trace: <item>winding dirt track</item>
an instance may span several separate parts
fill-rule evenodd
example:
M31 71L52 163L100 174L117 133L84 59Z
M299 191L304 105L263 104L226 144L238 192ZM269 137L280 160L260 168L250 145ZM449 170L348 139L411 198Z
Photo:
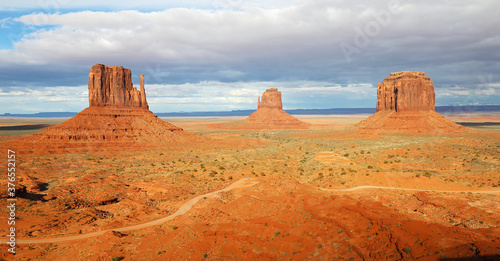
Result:
M201 198L212 196L218 193L232 190L234 189L252 186L258 183L258 181L242 179L223 189L198 196L186 202L174 213L166 217L145 223L119 228L110 229L84 234L72 236L68 236L53 238L29 239L17 239L16 244L30 244L53 243L64 242L74 240L85 239L105 234L105 233L113 231L122 232L140 229L149 227L161 224L183 214L187 213ZM394 190L417 191L431 192L452 193L500 193L500 190L486 191L452 191L430 190L403 188L376 186L359 186L347 189L329 189L319 188L320 190L331 191L353 191L367 189L385 189Z
M113 231L122 232L140 229L149 227L161 224L174 218L178 216L186 213L202 198L212 196L218 193L232 190L238 188L252 186L258 183L257 181L241 179L227 187L223 189L205 194L193 198L185 203L174 213L166 217L145 223L140 224L136 225L119 228L109 229L90 233L77 235L73 236L68 236L53 238L29 239L17 239L16 242L18 244L32 244L51 243L55 243L89 238L105 234L107 232Z

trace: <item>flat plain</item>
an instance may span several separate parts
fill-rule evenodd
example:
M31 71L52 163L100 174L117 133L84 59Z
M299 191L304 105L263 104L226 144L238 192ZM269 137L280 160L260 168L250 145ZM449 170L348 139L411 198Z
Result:
M433 260L462 257L497 257L500 252L500 134L500 115L457 114L446 116L456 122L469 123L467 131L449 134L399 134L373 135L356 133L352 127L368 115L313 115L295 116L312 127L304 130L232 130L211 128L211 124L244 119L237 117L168 118L163 119L204 138L187 146L162 146L142 150L100 151L80 154L25 154L18 157L17 175L25 191L17 202L18 260L185 260L193 259L224 260L401 260L410 259ZM0 141L6 141L40 132L39 128L61 122L65 119L40 119L2 118L0 122ZM136 229L121 229L155 221L159 223ZM236 182L243 185L211 194ZM7 225L1 224L0 233L7 234ZM183 207L186 211L167 219ZM6 208L1 208L2 216L8 215ZM60 238L83 235L80 239ZM10 258L3 250L0 257Z

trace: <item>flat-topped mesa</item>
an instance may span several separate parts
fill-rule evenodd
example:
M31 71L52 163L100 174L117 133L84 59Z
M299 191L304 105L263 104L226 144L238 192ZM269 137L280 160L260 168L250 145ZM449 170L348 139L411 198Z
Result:
M258 101L258 109L263 108L276 108L282 110L282 101L281 92L276 89L278 88L269 88L263 93L262 98L262 100L259 96Z
M435 95L433 83L427 75L423 72L403 71L391 73L389 77L385 78L383 82L378 84L377 97L377 112L385 110L404 111L410 110L417 111L435 111Z
M120 66L106 66L102 64L95 64L90 70L88 87L89 91L89 107L97 106L102 107L108 106L123 107L135 107L149 109L146 99L146 96L144 86L144 76L141 74L141 81L140 90L133 86L132 83L131 70Z
M466 129L436 112L435 111L435 94L433 84L429 77L422 72L403 71L389 74L391 75L378 84L377 95L377 112L368 118L356 124L356 129L362 133L371 134L408 133L420 134L428 133L455 133Z

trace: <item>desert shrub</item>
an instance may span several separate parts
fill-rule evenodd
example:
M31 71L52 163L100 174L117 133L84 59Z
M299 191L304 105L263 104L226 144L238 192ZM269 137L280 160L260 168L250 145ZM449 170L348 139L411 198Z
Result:
M114 261L119 261L124 259L124 257L118 256L114 256L114 258L113 256L111 260Z
M406 247L402 250L408 254L412 253L411 252L411 249L408 247Z
M347 157L349 156L349 153L346 153L342 156Z
M374 167L372 165L368 165L367 169L368 168L369 169L373 169Z

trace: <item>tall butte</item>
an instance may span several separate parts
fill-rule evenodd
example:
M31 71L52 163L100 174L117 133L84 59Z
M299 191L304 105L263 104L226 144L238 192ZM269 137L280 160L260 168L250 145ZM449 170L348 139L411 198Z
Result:
M144 75L141 74L140 91L132 86L131 70L125 68L120 66L110 66L108 67L102 64L95 64L90 70L88 86L89 92L89 106L106 107L106 106L117 107L142 108L149 109L146 99L146 95L144 85Z
M282 110L282 99L281 92L276 89L278 88L268 88L262 95L262 97L258 97L258 109L245 119L246 120L212 125L216 127L228 129L305 129L310 125L299 120Z
M453 122L435 111L435 95L433 82L423 72L403 71L399 72L391 73L389 77L385 78L383 82L378 84L377 97L376 113L365 120L357 124L356 127L363 132L384 133L442 133L457 132L466 128Z
M60 124L47 128L43 132L18 140L33 144L30 149L33 153L76 153L99 150L121 150L129 148L137 149L154 146L164 143L170 144L181 141L193 135L185 132L182 129L160 119L150 111L147 103L144 85L144 76L141 75L140 91L132 85L131 71L121 66L107 66L100 64L95 64L90 70L88 86L89 94L89 107L80 112L75 116Z

